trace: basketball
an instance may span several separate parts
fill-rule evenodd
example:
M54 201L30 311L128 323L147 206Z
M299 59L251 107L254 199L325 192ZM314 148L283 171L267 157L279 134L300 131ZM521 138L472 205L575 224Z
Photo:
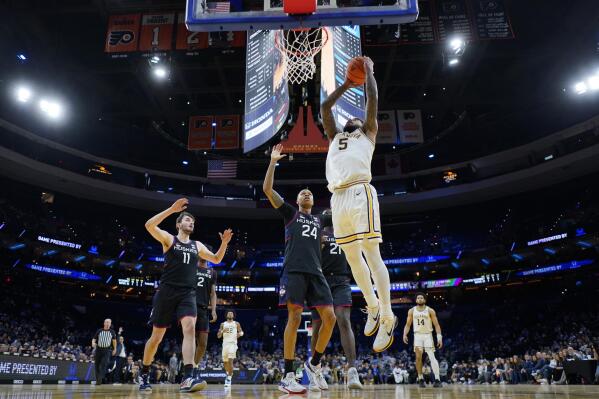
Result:
M347 79L356 85L361 85L365 83L365 74L366 76L364 65L364 57L356 57L349 61L346 75Z

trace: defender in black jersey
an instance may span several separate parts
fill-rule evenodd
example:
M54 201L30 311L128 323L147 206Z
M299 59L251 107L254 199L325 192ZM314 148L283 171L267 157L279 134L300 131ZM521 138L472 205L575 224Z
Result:
M213 268L209 267L205 259L200 259L198 268L196 273L197 277L196 296L197 313L196 326L196 350L194 360L195 365L198 366L206 351L209 329L209 323L213 323L217 320L216 307L217 298L216 291L216 283L217 279L216 272Z
M264 192L274 208L278 210L285 222L285 256L279 294L280 298L279 304L288 308L288 318L284 338L285 378L281 381L279 389L287 393L303 393L302 387L294 383L293 359L295 359L295 350L298 328L300 324L304 303L317 310L322 322L319 339L316 343L312 358L305 366L310 378L310 390L327 389L326 382L320 373L320 359L330 339L335 323L335 315L333 310L331 293L322 272L320 245L322 228L323 224L331 224L330 217L320 217L312 215L313 199L312 193L306 188L298 194L296 202L298 209L285 202L277 192L273 190L274 173L277 162L286 156L281 154L282 145L278 144L272 151L270 163L263 186Z
M351 272L345 256L340 247L336 242L333 229L332 227L328 226L324 228L321 241L322 266L322 270L332 295L335 314L342 344L343 349L350 367L348 371L348 387L351 389L363 389L359 379L359 375L355 367L356 357L356 351L354 334L352 330L350 320L352 301L351 284ZM314 351L316 343L319 337L319 331L322 324L318 313L312 310L312 334L311 343L312 351ZM322 215L331 215L330 210L326 210Z
M143 359L142 380L140 384L140 391L152 391L148 379L149 370L157 349L165 333L167 328L176 316L179 321L183 331L182 351L184 367L184 377L180 388L180 392L193 392L205 388L206 382L193 379L195 344L194 334L197 311L196 303L197 267L200 258L216 263L220 263L224 256L228 244L233 234L230 229L220 234L221 246L215 255L200 242L189 239L194 229L195 218L189 212L184 212L188 204L188 200L184 198L178 200L170 207L148 220L145 225L149 233L162 244L165 260L164 270L160 280L160 285L153 298L153 306L150 318L153 325L152 334L145 346ZM179 213L176 221L177 235L174 236L158 227L167 217L175 213Z

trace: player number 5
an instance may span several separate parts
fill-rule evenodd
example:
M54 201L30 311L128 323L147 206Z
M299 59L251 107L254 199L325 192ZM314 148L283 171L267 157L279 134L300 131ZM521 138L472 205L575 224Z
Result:
M347 147L347 142L348 138L341 138L339 141L339 148L337 148L341 151L346 149Z

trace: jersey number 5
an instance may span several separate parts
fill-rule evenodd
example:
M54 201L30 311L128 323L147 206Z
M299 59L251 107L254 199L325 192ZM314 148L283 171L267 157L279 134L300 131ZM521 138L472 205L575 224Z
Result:
M342 138L340 139L339 140L339 145L338 149L341 151L347 149L348 144L347 143L348 138Z

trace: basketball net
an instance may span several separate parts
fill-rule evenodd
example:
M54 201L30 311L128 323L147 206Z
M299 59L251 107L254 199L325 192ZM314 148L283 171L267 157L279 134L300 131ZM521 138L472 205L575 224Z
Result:
M312 79L316 69L316 65L314 59L315 55L321 50L328 40L328 30L321 28L311 29L307 28L278 31L275 36L275 44L278 50L284 55L286 62L286 74L288 81L294 84L300 84Z

